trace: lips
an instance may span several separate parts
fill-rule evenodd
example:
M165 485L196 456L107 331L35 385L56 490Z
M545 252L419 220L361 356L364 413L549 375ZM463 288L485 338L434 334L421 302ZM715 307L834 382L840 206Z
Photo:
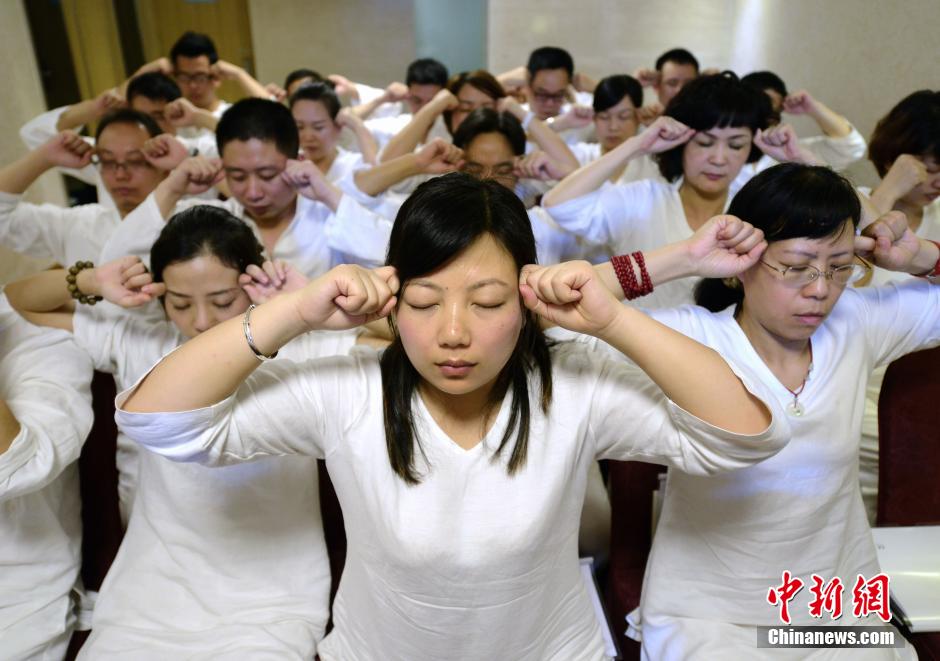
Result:
M703 173L703 176L712 181L717 181L726 178L724 174L709 173L705 172L707 173Z
M794 315L800 322L809 325L818 325L825 319L826 315L820 312L812 312L810 313L806 313Z
M446 377L462 377L467 376L476 364L471 362L460 360L447 360L436 364L442 374Z

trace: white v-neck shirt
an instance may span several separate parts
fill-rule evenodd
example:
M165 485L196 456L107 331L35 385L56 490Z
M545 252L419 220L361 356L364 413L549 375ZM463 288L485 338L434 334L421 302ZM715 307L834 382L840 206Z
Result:
M646 569L638 621L631 613L632 624L641 626L644 659L700 658L807 659L807 650L777 650L763 656L755 647L757 625L780 625L777 608L766 603L767 590L780 584L782 571L788 570L807 584L789 605L793 625L859 624L851 615L851 590L858 573L870 579L881 571L862 502L858 480L858 454L867 377L874 367L913 351L940 344L940 288L920 281L876 289L846 290L827 319L812 336L813 369L798 399L806 411L802 417L788 416L793 439L782 451L759 464L715 476L696 476L680 470L669 470L664 504ZM763 382L782 409L794 399L761 359L733 316L734 306L714 315L701 307L687 306L678 309L652 311L652 317L710 347ZM827 581L838 576L846 587L843 618L837 621L813 619L808 613L812 572ZM872 659L892 659L905 650L865 650ZM812 659L838 657L838 650L819 650ZM845 650L842 658L856 659L861 650Z
M214 469L174 462L142 449L139 454L139 485L124 540L97 596L91 635L82 648L80 659L246 658L311 658L324 632L329 613L330 567L321 523L316 461L307 457L274 457L253 463ZM119 389L125 388L186 339L169 322L147 323L134 318L108 319L84 308L74 315L75 339L91 355L98 369L113 373ZM348 352L355 343L356 333L308 333L283 348L280 359L303 359Z
M36 327L23 320L0 293L0 396L21 425L9 448L0 455L0 639L0 655L5 659L63 659L76 621L77 594L72 589L80 589L81 545L81 507L77 460L93 421L90 387L92 364L65 331Z
M530 381L531 430L526 464L514 477L507 474L508 451L494 461L491 456L506 427L510 407L508 394L488 435L471 450L461 449L438 427L418 395L413 406L418 434L427 462L417 453L421 484L409 486L391 470L386 448L379 360L375 352L354 351L352 355L298 364L276 361L261 366L231 397L211 407L188 412L146 414L117 411L119 424L135 441L176 460L226 465L268 456L303 454L324 457L344 512L348 543L347 561L333 610L334 628L317 650L324 661L356 659L604 659L604 645L578 569L577 536L588 471L598 457L667 463L697 474L747 466L777 452L789 434L779 409L767 431L746 437L712 427L677 407L638 368L592 353L573 342L553 347L553 402L547 415L541 412L535 381ZM744 377L761 399L770 398Z

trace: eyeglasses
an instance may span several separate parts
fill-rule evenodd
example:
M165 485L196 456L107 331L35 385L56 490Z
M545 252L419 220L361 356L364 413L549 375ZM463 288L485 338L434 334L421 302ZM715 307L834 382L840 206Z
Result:
M216 78L213 74L200 73L192 74L180 73L176 73L174 77L177 82L182 85L192 83L198 85L203 85Z
M542 91L534 91L534 95L535 99L543 103L555 103L562 104L566 99L566 94L564 91L556 93L549 93Z
M842 286L857 282L866 276L872 269L871 265L862 258L855 256L860 262L840 266L826 271L822 271L811 265L804 266L779 268L772 265L763 260L759 260L767 267L781 274L784 283L790 286L801 288L814 282L821 277L829 279L835 284Z
M118 161L114 159L103 159L96 155L92 157L92 162L104 173L112 174L116 173L119 169L123 169L126 173L131 174L138 173L153 167L146 159L142 158L129 159L125 161Z

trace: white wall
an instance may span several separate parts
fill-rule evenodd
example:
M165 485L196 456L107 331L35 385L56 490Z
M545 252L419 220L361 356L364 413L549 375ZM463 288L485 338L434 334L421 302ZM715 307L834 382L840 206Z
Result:
M18 131L22 124L46 109L26 15L21 1L6 0L0 3L0 26L3 26L0 42L0 61L4 61L4 94L0 95L0 164L8 164L27 152L19 137ZM19 256L0 246L0 284L38 270L46 263ZM45 201L65 204L64 187L61 176L54 173L47 173L29 189L27 199L36 202Z

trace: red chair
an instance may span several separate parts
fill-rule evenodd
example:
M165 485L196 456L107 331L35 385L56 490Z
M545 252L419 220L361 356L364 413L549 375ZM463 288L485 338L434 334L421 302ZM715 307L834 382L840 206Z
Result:
M627 614L639 605L641 591L646 564L652 541L652 495L659 485L659 474L666 470L664 466L635 462L609 461L608 486L610 494L612 520L609 563L604 590L604 596L610 620L624 659L640 659L640 644L625 636Z
M937 477L940 473L940 384L940 347L910 354L893 362L886 371L879 400L879 484L876 521L878 526L940 525L940 489L937 485ZM922 661L940 661L940 633L924 633L908 635Z

